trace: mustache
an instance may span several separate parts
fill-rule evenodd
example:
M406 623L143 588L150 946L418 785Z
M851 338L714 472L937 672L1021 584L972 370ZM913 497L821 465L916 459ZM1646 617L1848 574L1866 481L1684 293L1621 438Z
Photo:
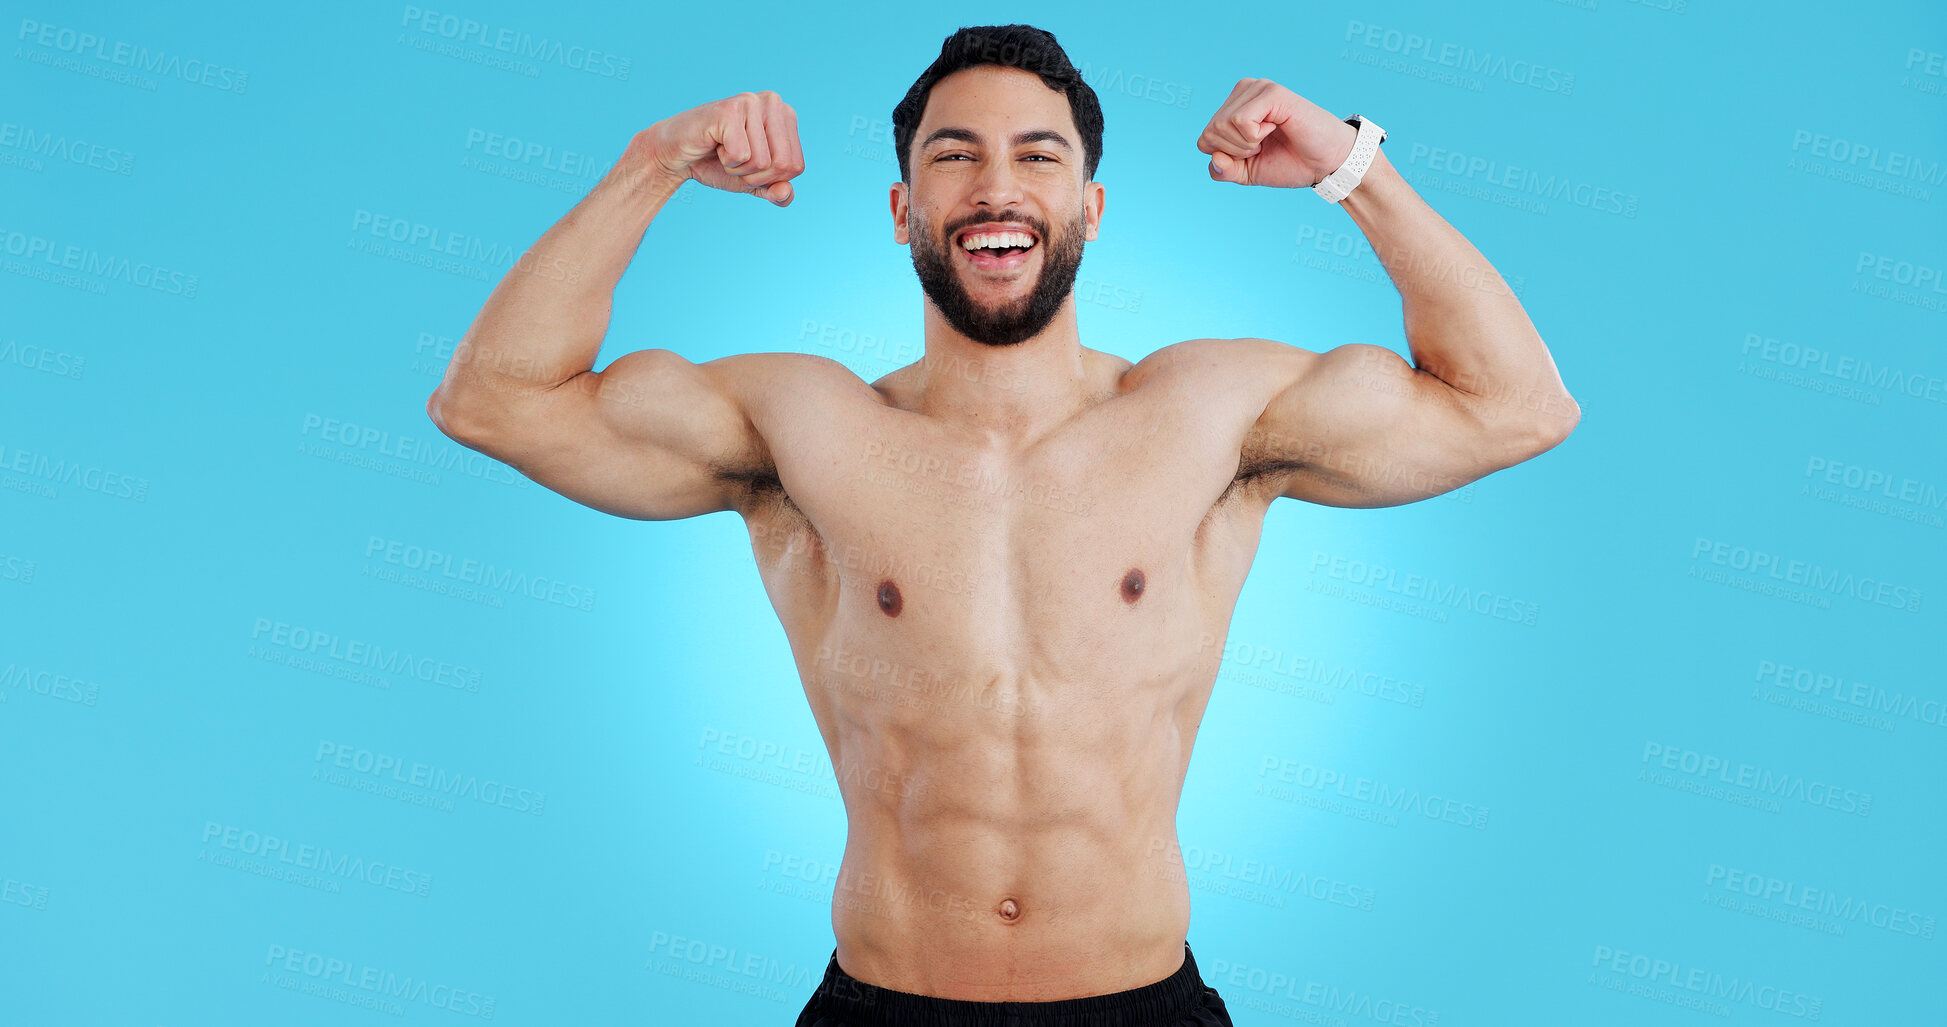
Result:
M1031 229L1035 235L1043 239L1048 237L1045 225L1037 220L1017 217L1009 217L1001 215L976 217L948 227L944 234L950 239L965 229L976 225L989 224L1010 224L1019 225Z

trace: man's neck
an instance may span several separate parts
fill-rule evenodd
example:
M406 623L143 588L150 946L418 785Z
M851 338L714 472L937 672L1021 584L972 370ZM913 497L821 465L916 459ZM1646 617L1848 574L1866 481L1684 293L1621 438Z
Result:
M1080 344L1072 295L1041 333L1012 346L992 346L973 341L954 329L929 302L925 308L925 354L913 370L919 413L999 439L1027 442L1040 438L1093 400L1098 387L1090 375L1091 362Z

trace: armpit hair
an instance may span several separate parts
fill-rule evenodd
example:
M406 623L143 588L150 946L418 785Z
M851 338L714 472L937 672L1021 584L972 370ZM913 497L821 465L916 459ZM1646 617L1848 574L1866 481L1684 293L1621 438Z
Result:
M809 527L809 520L785 489L774 468L744 469L714 466L711 472L716 479L738 493L739 509L750 515L765 510L780 510L802 527Z
M1253 435L1246 438L1237 468L1232 480L1218 500L1220 504L1241 489L1248 487L1267 476L1285 474L1305 467L1304 462L1278 452L1266 444L1262 437Z
M753 498L775 495L780 497L785 494L781 481L774 468L755 470L735 468L722 465L716 465L711 468L712 477L728 486L741 490Z

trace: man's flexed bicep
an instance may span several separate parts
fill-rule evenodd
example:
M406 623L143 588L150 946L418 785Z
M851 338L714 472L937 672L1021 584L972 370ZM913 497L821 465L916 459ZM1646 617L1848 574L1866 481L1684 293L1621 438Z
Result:
M1255 458L1280 470L1283 497L1339 507L1382 507L1409 503L1451 491L1488 474L1536 456L1558 443L1539 422L1498 399L1467 393L1411 365L1393 351L1380 346L1350 343L1319 354L1289 347L1273 363L1282 386L1257 422L1252 439Z
M565 496L606 512L639 519L672 519L732 508L743 483L768 472L768 456L749 415L775 354L744 354L697 365L664 348L631 352L599 372L591 370L608 330L613 293L659 211L688 180L787 206L794 195L790 180L804 170L794 112L775 92L741 93L666 117L635 135L610 171L515 263L484 303L427 406L428 415L448 436L503 461Z
M1286 485L1280 495L1330 505L1366 507L1402 504L1442 493L1545 451L1560 443L1579 421L1580 409L1564 388L1548 350L1511 288L1482 253L1420 198L1365 129L1357 129L1281 85L1266 79L1242 79L1207 124L1196 145L1211 157L1210 177L1240 185L1303 188L1350 170L1357 184L1332 190L1337 204L1358 224L1401 295L1404 327L1413 363L1380 346L1350 345L1298 358L1284 352L1266 355L1264 371L1280 389L1254 434L1277 440L1265 454L1243 453L1243 464ZM1370 163L1362 171L1351 155L1357 148Z
M769 354L737 354L697 365L667 349L646 349L624 354L601 371L584 371L551 388L515 391L493 406L491 419L443 424L448 434L463 444L509 464L539 484L592 508L632 519L668 520L733 509L743 481L769 470L769 454L748 413L766 385Z

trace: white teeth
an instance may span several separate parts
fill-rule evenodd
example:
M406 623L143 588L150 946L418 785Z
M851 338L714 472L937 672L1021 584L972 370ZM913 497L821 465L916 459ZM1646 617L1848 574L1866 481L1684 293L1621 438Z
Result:
M1033 244L1033 238L1026 233L1013 231L971 233L962 237L961 244L964 249L971 250L983 248L1030 248Z

